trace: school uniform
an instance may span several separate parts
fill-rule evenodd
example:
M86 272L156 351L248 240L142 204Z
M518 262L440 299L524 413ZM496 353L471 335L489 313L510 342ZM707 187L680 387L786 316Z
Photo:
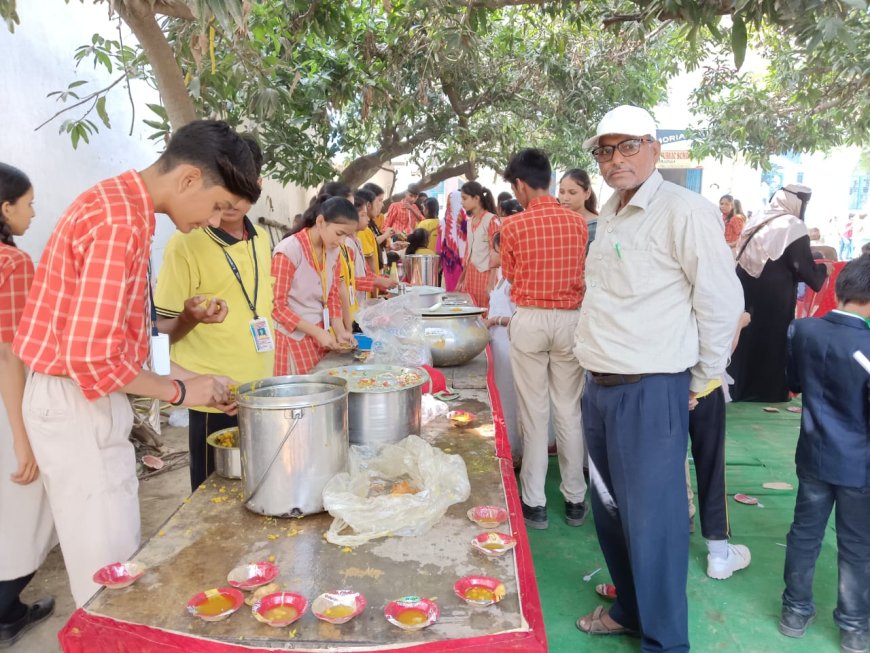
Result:
M304 229L279 242L273 251L272 264L272 275L274 279L274 298L272 314L276 333L275 375L306 374L328 353L314 338L297 329L299 322L303 320L329 330L329 322L341 319L341 306L339 294L340 272L339 249L327 250L319 260L315 260L308 231Z
M464 282L464 289L472 298L476 306L488 309L489 301L489 291L488 287L491 269L492 239L499 229L499 222L498 217L491 213L486 212L479 218L470 218L468 222L468 242L464 264L465 275Z
M139 546L140 526L135 454L129 438L134 416L123 388L141 374L149 355L148 264L155 225L153 202L138 171L130 171L99 183L79 196L59 219L41 260L12 349L32 371L27 381L22 408L25 424L48 496L76 604L81 607L99 587L92 579L93 573L106 564L129 558Z
M356 315L360 308L364 306L369 294L374 288L374 277L367 265L361 242L356 237L347 237L345 243L339 248L341 263L341 277L347 288L352 322L355 321Z
M273 303L270 244L266 232L244 218L244 238L238 239L219 228L208 227L186 233L176 232L167 244L155 292L155 303L158 316L172 319L180 315L188 298L197 295L224 299L229 309L225 320L218 324L199 324L171 347L171 359L184 368L199 374L223 375L241 384L272 376L274 371L274 330L271 317ZM191 489L195 490L214 470L213 450L205 440L211 433L238 425L238 418L207 406L190 408L189 442Z
M4 402L0 400L0 622L5 622L4 615L18 604L18 596L57 541L47 495L41 477L27 485L16 484L9 477L17 471L18 465L13 446L13 434ZM23 312L34 273L33 263L28 255L15 247L0 243L0 343L11 343Z

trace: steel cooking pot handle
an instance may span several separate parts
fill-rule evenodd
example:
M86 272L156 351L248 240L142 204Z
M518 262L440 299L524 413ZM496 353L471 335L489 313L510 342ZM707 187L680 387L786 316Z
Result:
M284 445L303 417L303 409L297 408L284 412L289 413L293 421L276 450L265 470L256 484L254 489L249 496L246 503L251 501L259 490L264 482L271 468L277 459Z

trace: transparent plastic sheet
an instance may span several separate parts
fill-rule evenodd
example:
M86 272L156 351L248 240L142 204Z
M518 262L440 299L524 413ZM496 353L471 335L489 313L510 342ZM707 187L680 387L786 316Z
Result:
M364 334L372 338L372 351L366 362L373 364L397 365L407 367L419 367L432 364L431 352L426 342L424 325L418 309L414 305L415 298L410 295L400 295L392 299L363 308L357 315L357 321Z
M449 406L443 401L436 398L431 394L423 394L421 400L421 421L424 426L439 416L446 415L449 411Z
M402 441L377 448L366 446L351 446L349 460L349 472L338 474L329 481L323 491L324 507L335 519L325 535L328 542L341 546L356 546L378 538L389 536L414 536L423 534L442 518L449 506L466 500L470 494L470 485L465 463L461 456L447 454L412 434ZM341 534L348 527L353 533ZM384 492L372 492L380 487ZM403 493L408 489L420 491Z

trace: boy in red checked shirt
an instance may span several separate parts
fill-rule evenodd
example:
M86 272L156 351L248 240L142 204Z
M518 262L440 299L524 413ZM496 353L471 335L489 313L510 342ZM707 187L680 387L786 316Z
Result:
M24 420L45 485L76 604L81 607L98 588L91 576L104 565L129 558L139 546L140 524L134 451L128 439L133 418L126 393L135 394L187 406L211 405L230 410L227 378L195 374L168 363L168 340L156 333L153 304L149 299L149 262L156 212L168 214L181 232L219 223L222 211L244 200L254 202L259 198L258 170L248 144L223 121L197 121L177 130L161 158L141 172L131 170L102 182L81 194L60 218L40 262L13 345L14 352L32 371L27 381L22 408ZM153 350L152 367L165 372L161 376L144 368Z

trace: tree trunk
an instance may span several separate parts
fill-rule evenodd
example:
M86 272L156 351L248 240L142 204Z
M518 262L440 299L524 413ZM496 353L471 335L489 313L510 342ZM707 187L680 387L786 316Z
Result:
M159 25L153 10L147 0L129 0L115 5L120 16L136 36L154 72L158 88L172 128L176 130L198 117L173 51Z

